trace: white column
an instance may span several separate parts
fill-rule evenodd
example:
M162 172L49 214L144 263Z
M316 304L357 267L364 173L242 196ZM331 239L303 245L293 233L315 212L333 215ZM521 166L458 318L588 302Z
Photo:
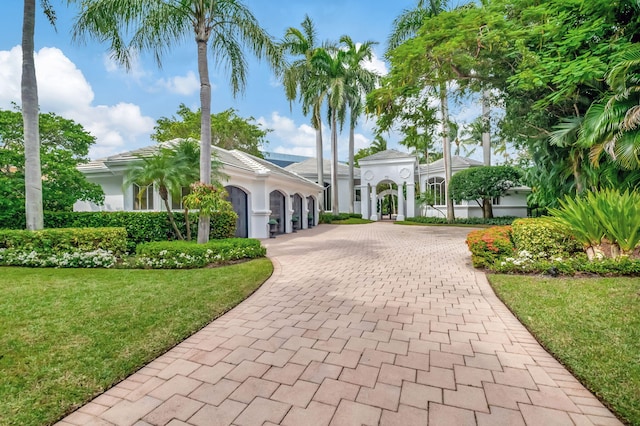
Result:
M270 192L266 185L266 175L262 176L258 176L252 186L251 195L250 193L251 200L250 204L251 208L249 215L249 237L263 239L269 237L269 227L268 223L271 213L269 201Z
M371 196L371 213L370 220L377 221L378 221L377 208L377 187L374 185L372 185Z
M369 218L370 206L370 197L368 184L365 184L360 186L361 190L361 212L362 216L365 220Z
M405 185L407 185L407 217L414 217L416 216L415 211L415 204L416 206L415 197L415 185L413 182L409 182Z
M405 217L404 212L404 198L403 187L403 183L398 185L397 195L398 203L398 212L396 220L400 221L404 221Z

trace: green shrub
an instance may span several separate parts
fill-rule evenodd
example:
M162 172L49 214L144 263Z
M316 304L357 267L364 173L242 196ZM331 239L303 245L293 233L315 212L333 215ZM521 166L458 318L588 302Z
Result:
M37 231L17 230L0 230L0 248L19 250L27 252L33 251L50 254L58 254L77 251L86 252L97 250L108 251L116 255L120 255L126 251L126 230L122 228L61 228L57 229L46 229Z
M242 259L251 259L265 256L266 250L257 239L232 238L222 240L212 240L205 244L197 244L193 242L180 241L143 243L139 245L136 250L137 255L136 266L147 268L180 269L203 267L213 263L222 263Z
M127 252L133 253L137 245L144 242L177 240L170 223L166 212L120 212L45 212L44 219L45 228L85 228L108 227L124 227L127 232ZM228 213L216 213L211 216L211 224L210 239L216 239L229 238L235 236L236 220L234 214ZM175 221L184 236L186 229L184 213L174 212ZM197 235L198 213L190 213L189 217L193 239ZM12 225L4 223L0 226Z
M510 216L505 216L503 217L499 217L484 219L486 218L460 218L454 220L453 224L474 225L486 225L499 226L510 225L518 217ZM412 217L404 219L406 220L404 221L427 224L448 224L446 218L440 217Z
M339 213L337 216L330 212L326 212L321 214L320 215L319 223L323 223L328 224L332 223L334 221L343 221L347 220L351 218L355 218L362 219L362 214L354 213Z
M518 219L513 221L512 228L512 238L517 252L525 251L529 253L536 259L550 259L556 257L566 257L583 251L581 246L577 240L570 234L566 228L548 218L531 218L527 219Z
M618 259L605 259L590 261L584 252L569 258L541 259L535 259L527 253L520 252L517 257L506 257L488 267L492 272L500 273L533 274L545 274L554 276L563 275L571 276L578 273L593 274L603 276L617 276L621 275L632 276L640 276L640 259L631 259L626 257L622 257Z
M513 255L514 251L514 246L511 237L511 226L497 226L486 229L473 231L468 234L466 242L472 254L472 262L474 267L489 267L505 256Z

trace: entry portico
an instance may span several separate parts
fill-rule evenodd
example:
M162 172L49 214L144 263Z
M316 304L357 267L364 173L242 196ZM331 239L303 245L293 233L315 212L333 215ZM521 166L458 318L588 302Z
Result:
M395 183L397 187L398 211L397 220L401 221L408 217L415 217L415 173L417 161L414 156L391 149L377 153L359 160L361 176L361 184L362 204L361 209L363 217L378 221L377 207L378 197L376 186L385 182Z

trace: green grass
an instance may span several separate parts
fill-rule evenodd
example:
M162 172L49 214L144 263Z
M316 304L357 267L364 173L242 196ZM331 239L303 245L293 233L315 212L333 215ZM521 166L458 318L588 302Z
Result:
M368 224L374 222L372 221L367 219L357 218L352 218L354 217L343 220L334 220L330 223L335 224L344 225L363 224Z
M273 266L266 258L224 267L189 270L134 270L1 268L0 303L0 425L39 425L51 423L138 369L243 300L271 275Z
M489 275L489 279L498 295L547 349L561 362L569 368L580 381L629 424L640 425L640 278L591 278L555 279L529 276Z

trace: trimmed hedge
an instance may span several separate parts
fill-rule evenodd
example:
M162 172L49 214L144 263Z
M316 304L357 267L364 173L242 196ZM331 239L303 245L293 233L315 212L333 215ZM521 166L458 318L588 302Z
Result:
M567 229L547 218L530 218L528 219L518 219L513 222L512 227L512 239L518 251L525 251L540 259L550 259L556 257L567 257L577 253L583 253L583 248L571 235Z
M205 244L197 244L193 242L179 241L142 243L136 249L138 267L153 268L175 269L194 268L203 267L213 263L222 263L242 259L250 259L266 256L266 250L257 239L231 238L222 240L213 240Z
M0 248L29 252L33 251L51 254L57 254L77 251L86 252L97 250L109 251L116 255L126 253L126 230L122 228L111 227L109 228L103 227L101 228L69 228L47 229L37 231L17 230L0 230Z
M506 256L513 255L515 248L511 236L512 226L497 226L486 229L473 231L468 234L466 242L472 254L472 262L474 267L490 267L500 259Z
M322 213L318 222L328 224L332 223L332 221L336 221L347 220L350 218L357 218L361 219L363 214L349 213L342 213L335 215L332 213Z
M499 226L510 225L518 217L510 216L505 216L503 217L498 217L486 219L482 218L461 218L453 220L453 224L474 225L488 225ZM439 217L411 217L404 220L407 222L411 222L427 224L449 224L445 218Z
M133 253L137 245L144 242L173 240L177 238L172 228L166 212L44 212L44 228L86 228L109 227L124 227L127 232L127 252ZM233 237L235 233L236 219L231 213L221 213L211 216L211 224L210 239L221 239ZM184 235L186 231L184 212L174 212L174 217L178 227ZM193 239L197 234L198 213L190 213L189 216ZM16 224L2 223L0 226L8 226Z

